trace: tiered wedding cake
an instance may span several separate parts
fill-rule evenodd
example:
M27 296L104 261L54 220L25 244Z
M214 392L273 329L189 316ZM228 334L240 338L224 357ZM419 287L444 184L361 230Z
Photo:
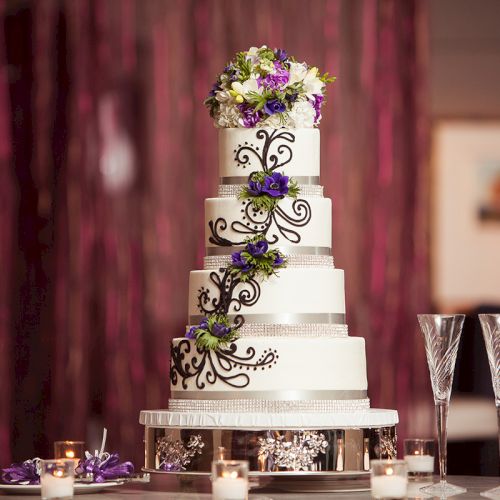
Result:
M320 179L320 133L317 128L327 75L320 76L316 69L295 62L282 51L262 48L240 53L220 76L207 101L219 129L219 169L220 183L218 197L205 200L206 254L203 270L191 271L189 291L189 324L185 337L172 340L171 371L171 397L168 410L142 411L140 420L146 427L146 469L158 471L184 471L209 472L210 464L219 447L225 447L227 457L249 459L252 471L368 471L370 457L394 455L396 411L369 409L364 338L349 337L345 318L344 271L335 267L331 250L331 200L324 197Z

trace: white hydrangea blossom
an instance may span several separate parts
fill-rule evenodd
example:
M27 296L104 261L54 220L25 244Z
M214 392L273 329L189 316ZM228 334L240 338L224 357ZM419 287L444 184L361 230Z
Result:
M297 101L293 106L291 110L288 115L289 121L289 126L295 128L311 128L314 126L315 114L315 109L309 101Z
M267 127L274 128L289 127L289 118L287 113L283 113L281 114L275 114L256 124L256 127Z
M241 117L241 114L237 108L230 104L221 103L217 114L215 117L215 126L218 128L234 128L241 127L239 121Z

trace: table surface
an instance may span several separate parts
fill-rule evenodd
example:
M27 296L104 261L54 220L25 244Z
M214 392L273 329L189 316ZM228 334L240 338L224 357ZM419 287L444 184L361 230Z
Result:
M152 475L151 483L142 485L130 484L106 490L96 495L84 494L76 496L77 500L95 500L99 499L112 500L125 500L131 497L141 500L211 500L209 479L197 480L180 485L176 478L157 475ZM370 492L332 493L287 493L268 490L261 491L253 492L249 495L249 500L297 500L306 498L339 500L370 499ZM480 492L498 486L500 482L498 477L450 476L448 479L450 483L456 484L467 488L467 493L453 497L463 500L470 499L480 499ZM9 500L21 499L32 500L40 496L27 496L9 495ZM422 496L411 496L407 498L425 498ZM418 492L417 485L413 483L414 490Z

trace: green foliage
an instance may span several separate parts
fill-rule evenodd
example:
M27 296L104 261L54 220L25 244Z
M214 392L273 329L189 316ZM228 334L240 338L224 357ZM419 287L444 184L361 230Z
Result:
M336 77L334 76L330 76L328 72L327 72L322 75L318 75L319 80L326 84L335 82L336 81Z
M208 317L208 325L207 329L199 328L195 331L196 340L195 341L197 347L206 350L216 350L224 346L238 338L238 328L231 326L227 315L221 314L213 314ZM212 334L215 323L231 328L230 332L226 335L222 337L218 337Z
M296 199L300 193L300 189L298 185L296 180L292 178L292 179L289 180L289 183L288 188L289 188L287 196L291 198Z
M277 249L271 249L261 255L253 256L248 249L248 243L254 244L254 245L262 241L266 241L265 235L260 234L245 240L246 244L245 249L240 252L241 256L251 268L247 272L238 267L233 265L228 266L233 276L238 276L243 283L253 278L257 278L266 279L273 275L277 275L277 270L287 266L286 257ZM278 258L282 258L283 262L279 264L275 264Z

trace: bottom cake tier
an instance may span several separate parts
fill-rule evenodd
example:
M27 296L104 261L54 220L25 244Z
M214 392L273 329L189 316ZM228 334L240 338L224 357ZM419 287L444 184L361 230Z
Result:
M325 414L297 413L285 415L281 414L189 414L164 410L146 411L141 412L140 423L145 426L145 470L150 472L186 474L209 474L213 460L219 456L219 448L224 447L225 458L249 461L250 471L262 473L286 473L295 472L306 473L329 472L343 474L347 472L369 472L371 458L396 458L396 427L398 416L395 410L368 409L363 411Z

